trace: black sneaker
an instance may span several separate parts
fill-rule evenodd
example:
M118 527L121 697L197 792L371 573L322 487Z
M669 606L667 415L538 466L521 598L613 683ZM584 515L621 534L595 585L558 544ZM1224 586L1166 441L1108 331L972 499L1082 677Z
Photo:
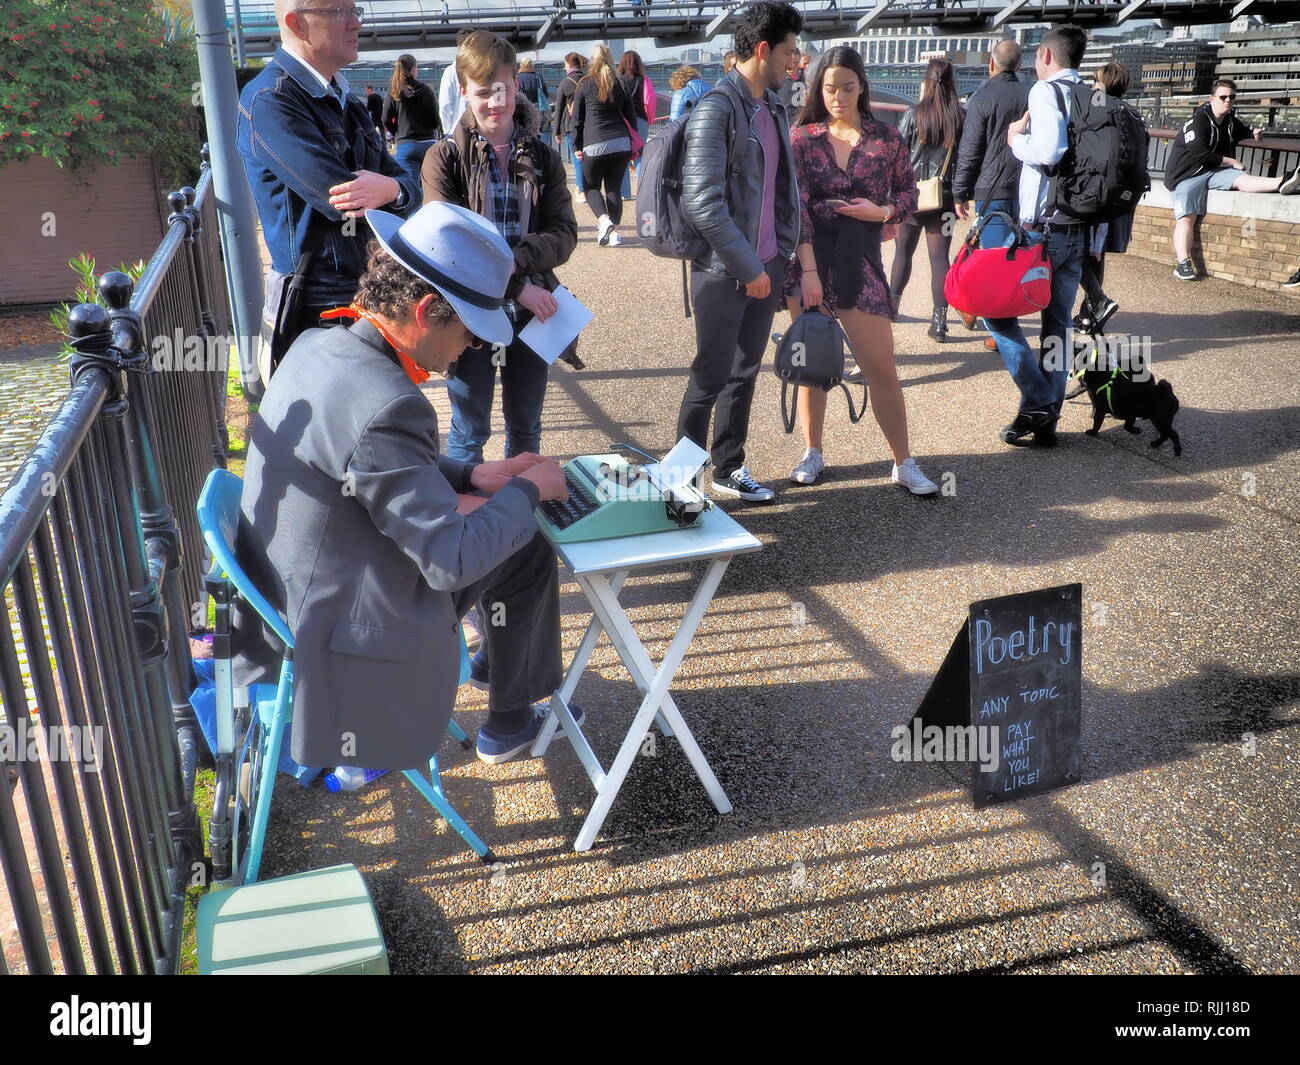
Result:
M1019 413L1011 424L1004 428L998 435L1003 442L1013 446L1029 446L1031 442L1046 447L1052 447L1056 445L1055 429L1055 417L1050 411L1031 411Z
M1279 187L1278 192L1284 195L1291 195L1300 192L1300 166L1297 166L1283 181Z
M1033 429L1032 438L1035 446L1053 448L1057 446L1056 426L1057 418L1050 414L1045 420L1037 421Z
M1179 262L1175 267L1173 273L1178 280L1185 281L1193 281L1197 280L1198 276L1196 269L1191 260L1187 259Z
M773 490L759 483L753 479L746 467L742 466L727 477L722 479L715 478L712 482L712 486L715 491L728 495L732 495L749 502L765 502L774 500L775 496Z
M1102 300L1093 310L1092 319L1094 332L1100 332L1108 321L1119 309L1119 303L1108 296L1103 296Z
M1288 288L1300 286L1300 269L1298 269L1283 283L1283 287L1288 287Z

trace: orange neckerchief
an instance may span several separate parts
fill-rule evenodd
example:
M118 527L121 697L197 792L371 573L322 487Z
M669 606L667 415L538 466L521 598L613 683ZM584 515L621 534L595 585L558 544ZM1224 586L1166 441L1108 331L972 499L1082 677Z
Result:
M354 303L347 307L339 307L324 312L319 316L323 319L346 318L356 319L363 318L372 324L397 355L402 368L412 382L418 386L430 378L430 372L418 366L410 356L401 349L379 321L368 311Z

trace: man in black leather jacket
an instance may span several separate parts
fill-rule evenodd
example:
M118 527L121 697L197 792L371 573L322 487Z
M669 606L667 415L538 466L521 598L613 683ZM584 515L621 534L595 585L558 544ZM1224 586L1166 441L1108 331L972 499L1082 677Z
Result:
M691 285L698 345L676 432L708 447L709 422L716 406L711 452L714 490L752 502L773 500L773 491L753 480L743 461L755 382L780 296L785 267L800 237L799 198L786 114L777 94L803 24L801 15L788 3L764 0L745 9L735 21L736 68L696 104L686 127L682 163L682 211L711 249L692 263Z
M1013 40L1004 40L994 47L989 64L989 79L969 100L953 180L953 195L958 216L966 219L971 213L967 205L973 199L977 210L981 207L991 210L1011 210L1017 198L1020 163L1011 153L1006 140L1006 131L1012 122L1021 118L1027 109L1029 86L1019 80L1017 73L1021 62L1022 47Z

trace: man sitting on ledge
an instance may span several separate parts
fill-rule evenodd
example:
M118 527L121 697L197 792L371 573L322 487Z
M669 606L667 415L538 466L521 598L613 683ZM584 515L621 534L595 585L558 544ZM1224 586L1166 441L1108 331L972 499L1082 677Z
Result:
M347 329L309 329L293 344L268 387L250 438L237 549L254 582L285 615L295 638L296 695L291 754L300 764L402 769L425 766L444 736L459 682L457 620L479 601L490 668L488 718L478 737L478 755L487 762L504 762L530 747L546 711L545 702L561 681L557 563L532 514L539 500L567 498L565 477L555 461L527 453L502 462L463 463L439 454L437 416L418 385L433 372L444 373L466 346L482 341L507 345L514 334L501 302L515 264L512 252L491 223L463 208L435 202L407 220L374 209L365 215L376 237L352 307L329 313L358 319ZM274 680L280 657L260 631L240 621L236 683Z
M1196 219L1207 214L1208 190L1236 190L1244 192L1293 194L1300 190L1300 166L1282 177L1267 178L1245 173L1243 164L1234 156L1238 143L1248 138L1259 139L1264 129L1246 127L1235 113L1236 83L1228 79L1219 79L1212 85L1210 100L1195 111L1176 136L1167 160L1164 182L1172 194L1175 222L1173 240L1176 264L1173 275L1180 280L1195 281L1199 274L1190 256Z

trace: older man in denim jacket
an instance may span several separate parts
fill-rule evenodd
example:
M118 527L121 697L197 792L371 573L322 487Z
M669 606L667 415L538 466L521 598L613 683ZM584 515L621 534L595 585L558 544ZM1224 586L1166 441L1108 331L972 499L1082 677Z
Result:
M277 0L276 9L282 43L271 62L242 91L238 119L238 144L256 203L272 266L267 289L268 314L278 300L277 285L295 270L311 226L315 225L317 250L308 269L299 329L317 326L321 311L350 303L364 269L369 230L357 220L369 209L383 208L403 216L420 204L420 188L387 153L362 101L353 95L339 70L356 59L363 8L331 5L329 0Z

